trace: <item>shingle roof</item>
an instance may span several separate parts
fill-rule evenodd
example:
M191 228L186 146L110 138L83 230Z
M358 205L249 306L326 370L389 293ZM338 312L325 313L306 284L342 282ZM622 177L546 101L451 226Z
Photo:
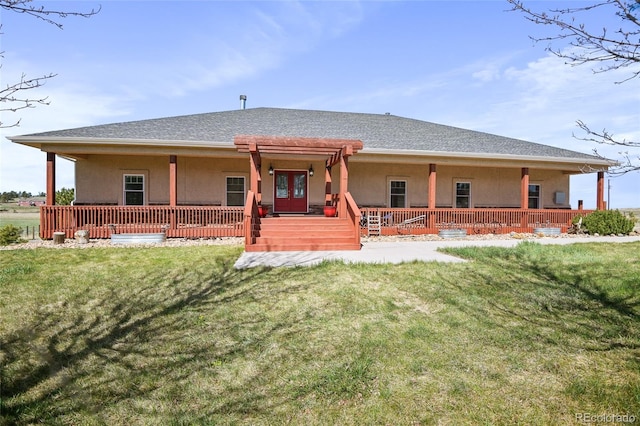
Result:
M473 154L489 154L599 160L595 156L541 144L470 130L386 114L372 114L272 108L253 108L246 109L118 123L39 133L25 136L43 138L73 138L104 139L182 141L192 141L233 144L233 139L236 134L351 139L360 139L364 144L364 149L410 150Z

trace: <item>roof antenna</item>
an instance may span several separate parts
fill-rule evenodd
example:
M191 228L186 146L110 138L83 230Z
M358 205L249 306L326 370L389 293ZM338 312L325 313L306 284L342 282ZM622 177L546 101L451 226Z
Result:
M240 95L239 100L240 98L240 107L242 110L246 109L246 102L247 96L245 95Z

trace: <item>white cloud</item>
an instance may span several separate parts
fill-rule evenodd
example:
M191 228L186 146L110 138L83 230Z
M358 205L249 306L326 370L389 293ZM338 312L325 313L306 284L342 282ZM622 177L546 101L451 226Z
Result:
M616 85L630 73L625 69L596 74L587 66L573 67L566 65L563 60L552 55L548 55L530 62L524 67L510 67L504 71L502 76L495 84L495 90L502 93L500 99L487 105L486 111L462 121L463 126L582 152L591 153L595 147L600 154L613 159L620 158L620 147L601 145L577 139L587 135L576 126L576 120L581 120L597 131L604 129L614 133L618 138L636 141L640 140L640 99L639 80ZM612 180L611 203L613 207L640 206L640 193L637 189L638 173L633 173ZM572 177L571 203L575 206L578 199L584 199L586 209L595 206L595 175Z
M378 85L376 90L348 94L341 97L328 94L325 99L336 102L336 98L352 105L351 110L370 110L372 104L382 105L401 115L507 136L591 154L596 147L601 155L614 159L619 158L620 147L606 146L576 139L585 135L576 125L576 120L582 120L598 131L605 128L621 139L640 141L640 92L637 80L615 85L629 70L619 70L596 75L587 67L570 67L561 59L550 54L516 67L510 60L518 59L518 53L488 59L450 70L427 75L413 81ZM640 193L637 189L638 172L612 180L612 204L617 207L640 206ZM584 199L586 209L595 206L595 175L573 177L571 201L575 207L578 199Z
M341 35L358 25L363 17L359 2L337 2L333 3L288 1L278 2L256 3L240 17L234 17L233 22L239 21L237 26L229 25L212 32L186 38L172 56L142 58L126 67L136 69L136 74L145 76L144 79L130 79L131 84L143 86L141 92L147 96L180 97L218 88L251 78L282 66L291 56L310 51L319 44Z
M270 2L252 5L241 26L229 26L225 29L234 33L198 32L184 38L183 45L170 56L160 56L152 52L142 52L131 60L122 54L116 67L113 63L113 57L104 52L94 58L85 57L85 62L48 64L46 69L55 69L60 74L41 88L30 93L30 97L48 97L52 105L20 111L14 115L3 113L3 121L22 119L20 127L0 129L0 148L2 155L0 166L0 190L25 190L33 192L44 191L45 156L34 149L11 143L4 136L79 127L130 119L133 109L156 97L171 98L183 97L257 76L264 72L278 67L291 55L307 51L328 38L338 37L358 24L363 17L359 2L341 2L328 6L313 2ZM23 71L31 75L41 75L30 71L41 66L30 59L21 59L16 52L11 52L3 61L3 81L11 81ZM67 161L61 160L58 167L57 186L74 186L73 165Z

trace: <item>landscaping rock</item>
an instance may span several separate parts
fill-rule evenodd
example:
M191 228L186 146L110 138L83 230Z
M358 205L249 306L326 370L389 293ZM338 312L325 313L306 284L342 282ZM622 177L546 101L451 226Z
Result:
M75 241L80 244L88 244L89 242L89 234L87 230L79 230L74 233Z

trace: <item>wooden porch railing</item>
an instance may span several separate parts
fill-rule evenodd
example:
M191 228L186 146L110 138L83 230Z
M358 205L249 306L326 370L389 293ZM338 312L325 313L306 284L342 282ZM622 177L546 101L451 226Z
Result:
M522 232L531 233L536 228L552 227L559 228L565 233L571 225L571 221L578 215L588 215L592 210L527 209L511 209L489 208L485 209L419 208L361 208L362 216L361 224L362 230L366 235L366 220L369 215L380 215L382 222L382 235L411 234L437 234L439 230L444 229L457 228L466 229L468 234L501 234L513 232Z
M234 237L245 237L245 227L249 226L252 231L247 237L254 242L260 225L255 195L249 190L246 207L194 206L40 206L40 236L44 239L52 239L54 232L64 232L68 238L72 238L77 230L88 230L90 238L109 238L111 234L110 225L118 233L143 232L160 232L166 228L166 237L191 238ZM530 232L539 227L556 227L566 232L575 216L589 214L593 210L511 209L470 209L384 208L358 207L349 192L344 199L347 206L347 216L354 224L354 234L367 233L366 218L372 214L379 214L382 220L382 235L413 234L437 234L440 229L455 228L467 229L468 234Z
M196 206L68 206L45 205L40 207L40 236L44 239L52 239L54 232L65 232L67 238L72 238L77 230L88 230L90 238L109 238L111 234L110 227L117 233L144 232L160 232L166 228L167 237L197 238L220 237L240 237L244 235L243 207Z

